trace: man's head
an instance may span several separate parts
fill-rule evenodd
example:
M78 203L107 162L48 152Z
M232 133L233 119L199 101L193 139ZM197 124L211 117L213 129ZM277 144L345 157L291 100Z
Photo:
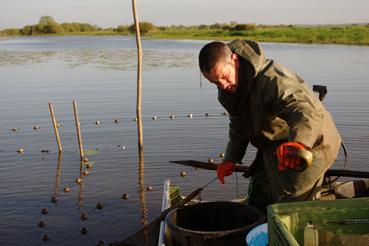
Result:
M199 63L200 69L202 73L211 83L216 84L220 88L230 93L235 92L238 86L238 77L239 73L238 70L240 63L239 58L237 54L232 52L230 48L226 44L219 42L211 42L202 48L199 54Z

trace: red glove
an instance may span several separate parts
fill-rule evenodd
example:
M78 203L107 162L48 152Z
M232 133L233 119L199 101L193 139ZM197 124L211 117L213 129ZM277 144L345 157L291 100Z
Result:
M297 170L302 170L305 168L300 167L300 163L301 163L305 160L301 160L301 158L299 155L300 150L305 150L305 146L304 145L297 142L285 142L278 146L277 150L278 166L278 170L281 171L285 169L286 167L289 168Z
M224 181L224 177L232 175L233 172L235 168L235 163L230 161L225 161L223 162L217 166L217 176L220 182L223 184L225 183Z

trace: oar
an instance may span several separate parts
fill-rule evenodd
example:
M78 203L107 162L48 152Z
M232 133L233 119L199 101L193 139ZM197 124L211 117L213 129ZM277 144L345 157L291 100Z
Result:
M157 240L159 232L160 226L161 221L165 218L168 213L175 209L183 207L188 203L194 198L199 195L204 188L216 180L217 180L217 176L202 187L197 189L192 192L182 200L175 206L169 208L161 212L161 213L157 218L147 225L135 233L117 244L121 246L138 245L143 245L147 246L152 245L157 245Z
M365 178L369 178L369 172L359 171L349 170L331 169L326 171L325 176L325 177L338 176L344 177ZM182 160L178 161L171 161L169 162L198 168L211 170L215 170L217 169L217 165L213 163L204 162L192 160ZM247 172L249 168L248 166L244 166L236 163L235 172Z

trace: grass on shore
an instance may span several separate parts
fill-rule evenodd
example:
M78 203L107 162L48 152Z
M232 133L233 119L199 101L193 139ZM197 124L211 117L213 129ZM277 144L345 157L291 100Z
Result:
M206 27L196 26L189 27L183 26L159 27L143 35L145 38L162 39L183 39L220 40L249 39L262 42L304 43L311 44L333 44L356 45L369 45L369 24L364 25L342 25L306 26L268 26L256 25L249 30L239 30L219 28L215 28L211 26L204 26ZM80 32L66 32L54 34L41 35L44 36L71 36L82 35L91 36L114 35L134 35L128 32L118 32L114 30L100 30L102 31Z
M257 41L270 42L301 43L332 44L361 45L369 45L369 25L361 25L355 26L351 25L349 26L316 26L312 27L294 26L275 26L261 27L257 26L254 30L245 30L237 31L218 29L201 29L196 28L176 29L170 29L149 33L148 37L162 39L166 38L185 39L199 39L222 40L245 39L249 39Z

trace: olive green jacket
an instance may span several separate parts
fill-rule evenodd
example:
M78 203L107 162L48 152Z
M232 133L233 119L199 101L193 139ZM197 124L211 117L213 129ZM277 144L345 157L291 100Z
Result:
M229 141L226 150L225 159L240 163L245 154L246 149L249 143L262 150L272 155L279 144L284 141L295 141L303 144L312 150L315 160L312 164L320 167L315 167L314 176L321 176L333 163L337 156L341 140L340 135L331 116L317 96L304 82L298 75L282 65L272 60L267 60L261 47L256 42L236 40L228 44L232 51L236 53L250 64L254 71L248 73L247 77L243 76L235 93L230 94L218 87L218 100L230 114ZM240 70L245 67L241 63Z

